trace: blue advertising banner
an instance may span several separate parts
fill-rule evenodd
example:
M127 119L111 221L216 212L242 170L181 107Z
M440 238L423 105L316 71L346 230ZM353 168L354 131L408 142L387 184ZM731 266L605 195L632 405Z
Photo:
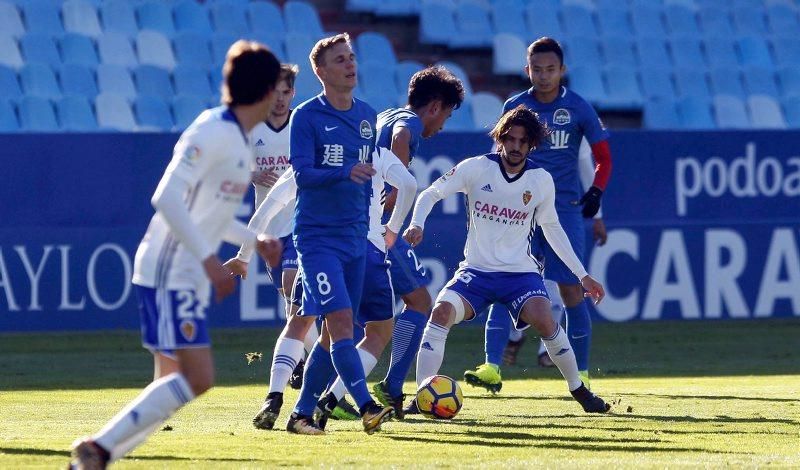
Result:
M800 179L799 132L669 132L617 131L610 139L615 168L602 204L610 237L606 246L593 248L586 256L588 271L606 285L609 296L594 313L597 320L719 319L800 316ZM153 212L148 202L168 161L177 135L159 134L0 135L0 201L0 331L70 330L138 327L137 302L129 281L136 247ZM426 227L426 239L417 253L433 277L432 296L438 292L461 260L466 231L466 217L463 196L457 195L438 203ZM211 310L210 319L215 326L279 325L283 320L282 307L261 263L251 263L251 274L236 294ZM445 133L423 143L411 167L422 190L462 158L487 152L492 145L487 136L476 133ZM239 213L245 221L252 210L252 194ZM223 247L222 258L232 255L235 247Z

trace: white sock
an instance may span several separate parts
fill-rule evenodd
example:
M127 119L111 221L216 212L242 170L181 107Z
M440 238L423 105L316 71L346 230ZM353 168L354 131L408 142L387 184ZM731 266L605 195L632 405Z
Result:
M140 394L105 425L98 433L93 436L93 440L103 448L110 451L129 440L141 432L147 430L151 432L184 405L196 397L182 374L174 373L154 381L143 390ZM133 445L135 446L144 441L147 435Z
M424 331L417 356L416 379L418 389L422 382L426 379L437 374L442 364L445 350L445 345L449 329L428 321Z
M561 325L564 314L565 313L563 305L551 303L551 314L554 321L557 325ZM543 354L546 350L543 339L540 343L538 354L539 355Z
M318 331L316 323L313 323L310 327L304 339L304 344L306 355L310 354L311 351L319 336L319 331Z
M376 357L364 349L360 348L356 348L358 352L364 371L365 378L368 377L371 372L374 368L378 361ZM347 392L345 384L338 376L330 388L330 391L335 395L337 399L341 399Z
M517 330L518 329L512 327L509 334L509 340L515 342L516 342L520 341L523 336L523 331Z
M567 382L569 390L572 391L578 388L582 382L579 376L574 352L571 347L567 336L561 326L557 325L557 332L550 338L542 338L551 359L557 367Z
M303 358L304 344L302 341L281 336L276 341L270 373L270 380L269 393L277 392L283 393L286 387L294 369L299 361Z
M108 463L112 463L123 458L143 442L153 433L159 429L163 423L157 422L124 441L117 444L116 448L109 450L110 458Z

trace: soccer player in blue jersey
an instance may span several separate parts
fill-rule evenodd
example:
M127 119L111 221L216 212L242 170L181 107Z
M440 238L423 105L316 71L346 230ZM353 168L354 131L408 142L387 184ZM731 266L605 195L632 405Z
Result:
M133 280L139 297L143 346L150 350L154 358L154 381L93 436L76 442L70 469L104 469L109 463L121 458L143 442L167 419L187 403L212 387L214 372L206 313L212 285L218 302L234 292L235 281L231 271L222 265L216 254L221 241L240 244L246 241L256 242L256 235L236 219L235 215L250 184L253 155L246 136L254 126L266 118L275 100L275 88L281 65L267 47L254 42L237 41L228 51L223 69L222 107L202 112L183 133L175 146L173 156L151 200L156 212L136 253ZM256 245L259 252L273 266L277 264L282 250L278 239L259 239Z
M370 435L393 415L393 408L376 405L367 388L364 370L353 340L353 318L362 296L367 248L369 183L376 172L369 161L375 146L375 125L377 114L368 104L352 97L357 81L357 63L347 33L319 40L310 53L311 66L324 87L322 93L298 106L291 118L290 159L297 186L294 239L302 281L302 308L297 316L309 318L324 317L323 330L307 361L301 394L287 425L288 432L319 435L322 431L314 424L312 416L319 396L335 373L341 377L349 393L357 402L365 431Z
M509 99L504 106L504 113L522 104L538 113L551 131L548 143L534 150L530 156L536 164L548 171L554 179L556 192L556 209L561 223L575 251L582 260L585 249L584 218L592 218L599 211L601 197L611 173L611 156L607 140L609 135L591 105L578 95L560 84L566 71L561 45L551 37L541 37L528 47L526 71L532 84L531 88ZM544 277L557 282L566 310L568 336L584 383L589 386L589 354L591 335L591 320L579 281L555 254L539 231L534 235L533 248L544 256ZM486 362L475 370L465 371L465 381L496 392L501 386L500 365L510 326L507 313L501 305L492 305L486 327ZM579 148L584 137L588 140L596 161L595 177L592 186L582 195L578 172Z
M396 295L401 296L406 308L396 317L392 340L392 350L390 366L385 379L374 386L373 391L382 404L394 407L396 417L402 419L404 397L402 391L403 383L411 366L430 313L432 301L426 287L431 281L412 248L402 237L398 237L396 243L389 250L389 255L392 286ZM408 102L405 107L386 110L378 115L377 146L390 148L407 167L417 152L421 139L433 136L443 128L445 122L464 100L464 86L457 77L441 66L431 66L412 75L408 89ZM397 193L394 189L387 197L386 208L388 214L391 210Z

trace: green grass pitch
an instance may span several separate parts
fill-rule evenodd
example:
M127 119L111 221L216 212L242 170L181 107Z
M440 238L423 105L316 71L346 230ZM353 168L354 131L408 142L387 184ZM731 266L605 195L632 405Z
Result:
M800 318L768 321L682 322L595 324L592 389L615 405L607 416L587 415L572 401L556 371L536 368L534 339L524 346L519 366L504 368L504 390L495 397L462 383L462 372L483 360L483 329L457 326L450 335L442 373L459 379L465 394L464 410L450 423L417 418L385 424L382 432L367 437L356 422L330 422L328 435L317 437L288 435L284 430L258 431L249 423L265 395L269 361L277 329L223 330L213 332L219 386L169 419L166 426L115 468L188 468L365 467L376 468L449 467L531 468L535 465L554 468L660 467L800 467ZM68 448L73 439L96 431L149 381L152 366L150 356L139 348L136 333L107 333L0 335L0 468L61 468L68 462ZM279 424L283 426L297 393L289 390ZM383 376L388 358L388 350L371 378L373 382ZM264 360L248 365L245 354L262 351Z

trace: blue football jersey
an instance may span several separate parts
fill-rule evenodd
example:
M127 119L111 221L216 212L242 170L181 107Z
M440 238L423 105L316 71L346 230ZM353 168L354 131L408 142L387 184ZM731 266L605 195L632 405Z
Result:
M404 127L408 129L411 135L409 146L409 154L412 159L416 154L422 137L423 123L417 114L410 110L405 108L390 108L380 113L377 118L377 146L389 149L391 149L392 137L395 127Z
M550 173L554 181L556 193L556 211L580 212L581 208L577 203L583 193L579 177L578 164L580 143L584 137L592 144L608 139L609 135L593 107L577 94L561 86L561 92L555 100L549 103L541 103L535 98L532 88L510 98L506 102L503 109L504 113L522 104L538 113L541 120L545 121L551 133L548 141L540 145L531 155L537 164Z
M350 172L353 166L360 162L369 162L375 147L375 132L376 112L371 106L355 98L352 107L346 111L336 110L321 93L297 107L291 117L290 160L298 187L295 212L295 229L294 234L296 238L343 237L365 240L368 228L368 194L369 184L357 184L350 179Z

